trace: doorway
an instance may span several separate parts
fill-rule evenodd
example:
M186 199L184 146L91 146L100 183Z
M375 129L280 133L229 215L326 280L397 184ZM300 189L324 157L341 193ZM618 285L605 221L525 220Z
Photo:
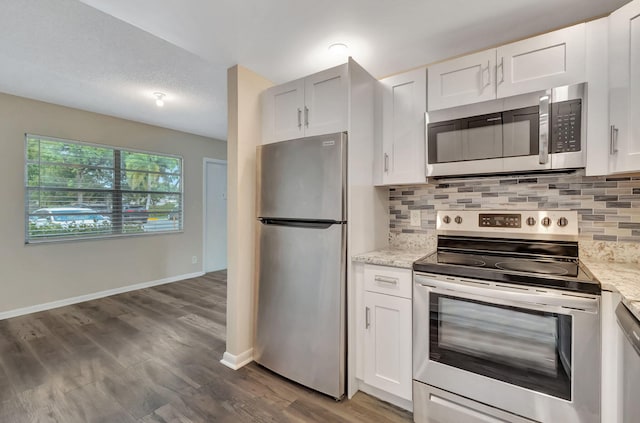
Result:
M203 260L203 268L204 272L209 272L226 269L227 265L227 161L205 158L204 161L203 177L204 181L204 237Z

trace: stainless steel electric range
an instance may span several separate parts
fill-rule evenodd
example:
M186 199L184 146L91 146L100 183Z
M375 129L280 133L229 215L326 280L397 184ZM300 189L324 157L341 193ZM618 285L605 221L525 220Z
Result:
M600 284L579 261L577 211L466 211L440 211L437 215L438 246L436 252L414 263L414 351L413 355L414 397L414 418L416 422L533 422L594 423L600 421Z

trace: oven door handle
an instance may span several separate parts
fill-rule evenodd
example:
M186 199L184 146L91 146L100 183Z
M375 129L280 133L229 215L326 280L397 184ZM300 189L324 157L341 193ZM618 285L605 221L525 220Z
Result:
M585 297L569 294L563 294L537 291L533 292L528 288L514 288L497 283L487 284L460 279L457 283L446 282L416 274L415 279L417 284L426 288L430 288L437 293L448 295L459 295L464 297L465 294L486 298L488 302L499 300L538 306L549 306L588 312L597 313L599 309L599 302L597 298ZM480 286L470 286L469 283L474 283Z

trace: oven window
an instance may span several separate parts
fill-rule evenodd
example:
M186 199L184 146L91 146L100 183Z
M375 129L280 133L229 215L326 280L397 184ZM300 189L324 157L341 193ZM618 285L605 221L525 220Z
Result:
M432 293L430 297L430 360L438 362L498 380L568 400L571 400L571 350L572 328L571 316L499 305L445 295Z

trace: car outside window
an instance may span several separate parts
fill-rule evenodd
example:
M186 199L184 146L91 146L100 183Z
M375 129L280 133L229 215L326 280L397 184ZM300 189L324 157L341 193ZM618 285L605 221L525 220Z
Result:
M183 225L182 212L175 218L169 218L171 211L183 209L182 157L158 153L145 152L26 134L25 142L25 242L30 243L57 240L146 234L181 231Z

